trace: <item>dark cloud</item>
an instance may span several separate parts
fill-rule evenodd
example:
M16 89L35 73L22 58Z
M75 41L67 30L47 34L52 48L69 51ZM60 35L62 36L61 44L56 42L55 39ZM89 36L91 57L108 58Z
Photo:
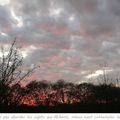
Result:
M4 6L0 6L0 39L4 43L8 44L9 40L13 39L14 37L18 37L18 42L22 47L22 52L27 55L25 59L25 64L29 66L31 64L39 64L42 66L40 72L39 70L36 74L40 80L43 79L53 80L62 78L67 80L69 79L74 82L78 82L81 80L85 80L92 72L94 73L99 70L102 70L104 65L106 64L108 69L112 69L111 75L116 71L115 68L119 71L120 63L119 65L120 53L120 33L119 35L120 27L120 1L118 0L32 0L34 1L26 0L11 0L9 5Z
M11 16L11 14L8 8L3 6L0 6L0 32L3 33L9 32L12 28L13 20Z

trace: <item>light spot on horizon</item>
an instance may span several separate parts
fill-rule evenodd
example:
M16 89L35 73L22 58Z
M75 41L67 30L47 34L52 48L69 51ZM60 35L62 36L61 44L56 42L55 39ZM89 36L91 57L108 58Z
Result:
M108 74L108 73L113 71L113 69L107 69L105 70L98 70L93 73L90 74L85 77L88 79L97 77L101 75Z
M104 74L103 70L99 70L95 71L95 72L90 74L85 77L88 79L89 79L93 77L98 77L99 75L103 75Z

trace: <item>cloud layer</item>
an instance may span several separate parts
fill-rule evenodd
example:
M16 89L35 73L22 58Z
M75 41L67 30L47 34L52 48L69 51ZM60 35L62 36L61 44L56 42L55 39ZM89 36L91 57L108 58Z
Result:
M46 79L52 81L63 78L68 81L76 82L80 82L86 80L91 81L87 79L92 72L93 76L98 70L102 70L104 65L106 65L106 69L111 70L112 68L111 76L114 72L118 73L120 69L120 33L119 35L120 27L120 0L58 0L36 0L32 1L28 0L10 0L9 4L3 5L5 6L0 6L0 39L2 44L9 44L14 37L18 37L18 42L22 47L23 54L26 55L25 60L25 65L29 66L31 64L39 64L41 67L40 71L37 71L35 76L36 76L38 80Z

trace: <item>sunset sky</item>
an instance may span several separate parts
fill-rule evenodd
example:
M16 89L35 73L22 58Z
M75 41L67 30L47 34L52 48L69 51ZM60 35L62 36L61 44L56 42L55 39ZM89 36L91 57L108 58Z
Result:
M97 82L93 79L103 73L103 66L106 70L110 77L119 77L120 69L120 0L0 0L0 43L6 46L12 43L13 39L17 36L17 43L20 48L24 58L25 66L26 67L32 66L34 64L42 67L33 74L31 79L54 81L59 79L63 79L67 81L71 81L77 83L85 81L92 82ZM92 79L90 78L92 73Z

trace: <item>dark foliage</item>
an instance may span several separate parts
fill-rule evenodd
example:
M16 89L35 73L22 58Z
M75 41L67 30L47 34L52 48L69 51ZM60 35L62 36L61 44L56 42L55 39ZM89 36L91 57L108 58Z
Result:
M55 83L51 84L45 81L36 82L38 81L33 81L26 86L25 88L21 88L20 84L16 84L10 88L8 89L11 89L11 94L7 98L11 99L11 101L10 106L5 106L3 107L1 113L2 111L9 112L57 112L74 112L119 112L120 104L120 88L112 85L104 85L106 84L96 86L88 83L84 83L82 84L76 85L72 83L67 83L64 81L59 81ZM31 102L31 99L34 99L34 102Z

